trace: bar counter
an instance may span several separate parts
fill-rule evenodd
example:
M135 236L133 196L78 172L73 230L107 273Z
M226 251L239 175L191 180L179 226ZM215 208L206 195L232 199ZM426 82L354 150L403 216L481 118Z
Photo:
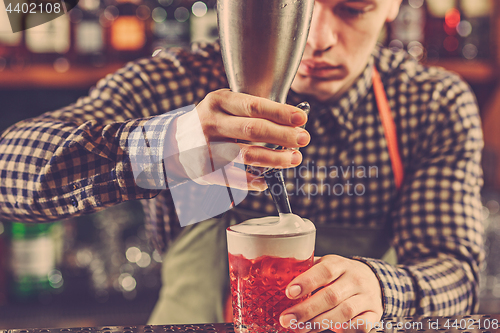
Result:
M418 317L392 318L386 319L380 322L378 327L374 327L370 333L386 333L403 332L408 333L435 332L450 333L454 332L469 333L487 333L500 332L500 314L483 315L446 316L438 317ZM35 329L14 329L4 330L0 329L0 333L151 333L180 332L191 333L196 332L217 333L234 333L233 324L199 324L177 325L162 325L154 326L150 325L140 326L113 326L91 327L62 328L52 329L39 328ZM324 332L333 332L327 330Z

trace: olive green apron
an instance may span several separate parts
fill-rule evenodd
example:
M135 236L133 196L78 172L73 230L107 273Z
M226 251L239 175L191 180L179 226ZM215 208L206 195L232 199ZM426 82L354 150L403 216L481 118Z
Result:
M224 321L224 307L229 289L229 280L226 237L226 227L251 219L264 216L235 207L219 219L213 218L206 221L185 227L181 233L172 244L163 259L162 276L162 287L158 301L149 320L149 324L158 324L216 323ZM391 264L396 264L395 250L389 248L392 235L390 224L387 220L384 226L377 228L359 228L331 225L317 226L315 256L334 254L347 257L354 256L381 258ZM398 190L404 178L404 172L398 146L395 126L379 73L374 66L373 75L373 86L378 108L386 139L394 173L396 186Z
M148 323L152 325L200 323L212 323L223 322L223 312L229 284L226 233L227 227L251 218L262 217L263 215L241 209L236 207L219 219L213 218L206 221L185 227L181 233L173 243L163 258L162 277L162 287L159 298ZM317 226L315 256L322 256L328 254L335 254L345 256L361 256L375 258L381 258L395 264L395 256L393 251L389 251L390 238L391 234L387 227L376 229L365 229L330 226Z

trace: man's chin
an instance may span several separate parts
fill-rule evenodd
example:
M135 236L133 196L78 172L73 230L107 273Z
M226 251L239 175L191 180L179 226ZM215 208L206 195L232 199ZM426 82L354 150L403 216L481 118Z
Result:
M309 77L300 78L296 77L291 87L292 90L297 93L312 97L318 101L323 102L334 99L342 89L343 85L343 81L328 79L323 79L321 80Z

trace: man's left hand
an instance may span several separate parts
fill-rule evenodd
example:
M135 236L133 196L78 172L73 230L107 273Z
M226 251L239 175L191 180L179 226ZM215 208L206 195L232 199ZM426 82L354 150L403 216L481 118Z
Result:
M312 332L318 332L329 329L339 332L367 332L371 329L369 323L374 324L380 321L383 313L382 294L378 279L369 266L360 261L334 255L329 255L322 257L315 257L315 263L311 268L297 277L287 286L286 293L287 297L295 299L316 291L311 297L286 310L281 314L280 321L281 325L290 328L299 333ZM364 321L365 325L355 325ZM317 329L308 330L312 327ZM344 327L340 328L344 322Z

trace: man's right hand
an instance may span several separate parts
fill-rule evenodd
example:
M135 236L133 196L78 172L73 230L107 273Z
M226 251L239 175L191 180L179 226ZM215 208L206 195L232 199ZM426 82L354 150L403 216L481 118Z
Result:
M306 124L307 116L305 112L293 106L281 104L264 98L233 92L228 89L222 89L210 93L198 104L193 112L197 112L200 124L193 124L193 128L201 126L206 141L211 148L213 142L224 142L233 143L239 147L238 157L227 159L243 164L261 167L286 168L294 167L300 164L302 160L302 154L296 150L276 150L256 145L243 143L239 141L256 142L264 142L290 148L296 148L306 146L310 140L310 136L307 131L298 127ZM263 191L267 186L263 178L245 172L248 184L240 184L235 187L248 186L249 190ZM188 164L191 172L187 172L192 180L197 168L201 170L215 163L207 158L198 158L197 161L183 162L184 168ZM201 177L208 184L226 185L223 179L211 179L209 174ZM241 168L235 167L227 171L238 174L244 172ZM211 156L220 154L221 149L215 154L212 148ZM181 140L191 140L185 134ZM188 116L184 115L178 118L178 124L182 122L180 118Z

